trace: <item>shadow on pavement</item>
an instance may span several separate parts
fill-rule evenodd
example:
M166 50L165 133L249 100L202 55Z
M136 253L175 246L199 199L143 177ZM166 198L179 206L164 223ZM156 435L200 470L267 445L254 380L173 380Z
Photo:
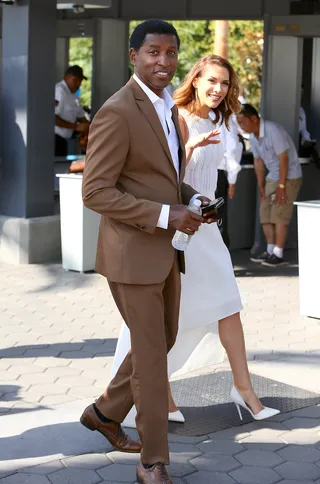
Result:
M21 387L17 385L5 384L1 384L0 387L0 415L1 413L1 403L5 401L6 403L9 399L5 397L6 393L10 395L10 402L18 401L22 398L18 397L18 393Z
M27 405L23 402L21 397L19 397L18 392L20 391L21 387L17 385L6 384L4 385L0 385L0 417L9 414L16 414L26 412L30 412L47 408L38 404L31 404L31 403ZM17 402L22 402L21 408ZM1 436L1 430L0 433Z
M254 360L259 361L268 361L271 365L273 361L276 362L280 359L282 364L292 365L297 364L320 365L320 351L304 352L299 352L280 350L282 351L274 351L272 354L268 353L260 352L256 349L253 351L248 351L248 356L254 356ZM320 326L320 320L319 323Z
M17 462L21 459L25 459L39 457L53 457L45 460L48 462L54 459L56 455L69 456L94 452L109 452L113 449L106 439L102 435L97 432L92 432L83 427L78 420L69 422L53 423L26 430L18 435L0 437L0 472L8 469L3 468L4 461L10 461L14 460ZM137 439L137 433L135 429L129 429L126 431ZM46 418L50 418L46 410ZM24 468L29 464L24 463ZM16 468L22 467L21 465L17 465Z
M0 472L6 470L1 463L1 461L7 461L41 457L52 456L52 460L58 455L66 456L79 454L94 451L109 452L111 448L107 441L99 434L87 431L77 422L70 422L47 425L30 429L18 435L14 435L9 437L0 438ZM22 465L16 465L15 468L18 469ZM23 467L27 467L28 463L24 463Z
M259 263L250 262L250 251L246 250L231 251L231 256L236 277L297 277L299 274L298 259L297 250L286 250L284 256L286 263L285 265L276 268L263 266Z
M16 346L3 349L0 350L0 358L28 358L51 357L74 359L80 359L96 357L114 356L115 351L118 339L114 338L107 339L101 339L85 340L81 342L54 343L52 344L28 345Z

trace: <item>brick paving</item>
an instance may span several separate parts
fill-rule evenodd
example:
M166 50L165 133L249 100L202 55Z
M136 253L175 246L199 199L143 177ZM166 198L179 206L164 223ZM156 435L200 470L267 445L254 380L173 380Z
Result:
M83 274L62 271L60 264L37 266L12 266L0 263L0 484L75 484L135 482L135 465L139 456L121 454L113 451L99 434L89 432L78 423L79 414L84 406L100 393L108 382L121 319L114 305L105 280L95 273ZM320 483L320 407L316 406L277 416L269 422L255 422L196 438L170 435L171 464L170 471L175 483L254 484L301 484ZM259 267L247 262L248 252L234 253L235 270L244 305L243 319L251 372L296 386L320 393L319 365L320 361L320 320L300 316L297 268L294 254L288 254L292 259L291 263L280 271ZM228 367L227 362L203 370L207 372L221 371Z

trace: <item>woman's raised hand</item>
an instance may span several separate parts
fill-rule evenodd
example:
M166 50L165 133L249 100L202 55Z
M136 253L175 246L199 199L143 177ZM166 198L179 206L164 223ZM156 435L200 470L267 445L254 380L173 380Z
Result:
M219 130L213 130L206 133L203 133L190 139L189 140L187 144L191 149L194 149L199 147L203 147L207 146L211 144L216 144L220 143L220 139L212 139L215 137L219 135L220 134Z

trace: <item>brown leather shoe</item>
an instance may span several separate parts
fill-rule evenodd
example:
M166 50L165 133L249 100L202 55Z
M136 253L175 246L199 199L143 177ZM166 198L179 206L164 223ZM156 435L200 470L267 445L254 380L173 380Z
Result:
M141 462L137 467L136 471L137 481L140 484L173 484L173 482L169 476L165 465L161 463L156 464L152 467L148 469L144 468Z
M113 447L120 451L130 453L140 453L142 448L141 443L133 439L124 432L120 424L114 421L106 422L101 421L95 411L93 404L92 404L86 408L81 416L80 421L85 427L92 431L97 431L101 433L109 442Z

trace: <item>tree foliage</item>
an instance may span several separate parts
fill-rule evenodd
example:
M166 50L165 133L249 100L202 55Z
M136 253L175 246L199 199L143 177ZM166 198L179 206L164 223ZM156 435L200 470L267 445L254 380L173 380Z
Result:
M261 100L261 89L263 62L264 34L263 27L263 22L255 21L234 21L230 23L229 50L229 60L233 65L239 78L242 87L244 92L243 94L247 102L248 102L259 108Z
M92 66L92 60L93 38L87 37L83 37L79 38L70 38L69 59L69 64L73 65L77 64L83 68L84 74L89 80L83 80L80 91L81 102L83 106L91 106Z
M229 21L229 58L237 73L247 101L258 107L260 106L263 57L263 22L257 21ZM173 81L174 86L178 86L192 66L200 57L214 52L215 21L172 21L178 32L181 39L181 47L179 55L179 63L176 75ZM92 54L93 38L78 38L70 40L70 64L80 64L89 80L82 83L81 90L81 99L83 104L90 106L91 100ZM130 34L139 22L133 20L130 24Z

